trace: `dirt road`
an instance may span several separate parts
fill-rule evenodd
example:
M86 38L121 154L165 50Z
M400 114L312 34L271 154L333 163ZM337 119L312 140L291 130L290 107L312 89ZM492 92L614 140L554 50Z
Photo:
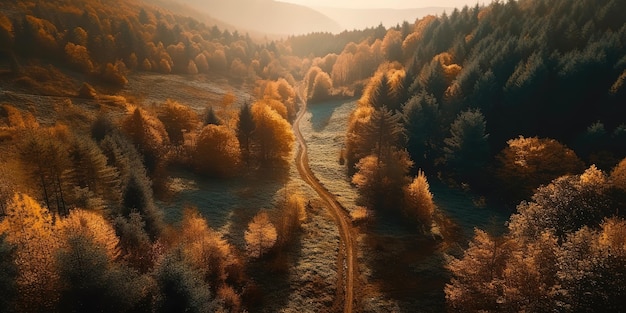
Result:
M298 144L298 149L296 155L296 160L297 168L302 179L314 189L325 203L327 208L332 215L338 227L340 235L340 247L338 255L338 265L337 302L343 299L344 309L344 313L352 312L354 300L354 287L356 262L354 237L353 237L349 219L344 208L339 204L334 195L327 190L319 181L312 172L308 163L307 146L299 128L299 123L306 111L306 103L303 104L293 125L294 132L296 136Z

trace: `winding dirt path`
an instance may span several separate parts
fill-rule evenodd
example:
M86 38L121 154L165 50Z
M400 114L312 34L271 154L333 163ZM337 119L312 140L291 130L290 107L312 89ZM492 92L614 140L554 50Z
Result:
M332 215L338 227L340 235L340 247L338 255L338 265L337 301L344 301L343 313L349 313L353 312L354 294L355 270L357 267L355 253L355 245L349 218L346 214L346 211L336 199L334 195L327 190L319 181L310 169L308 161L307 146L299 127L300 120L304 115L306 111L306 102L302 101L302 106L293 125L294 132L298 143L298 149L296 155L296 163L298 171L303 180L313 188L324 202L327 208Z

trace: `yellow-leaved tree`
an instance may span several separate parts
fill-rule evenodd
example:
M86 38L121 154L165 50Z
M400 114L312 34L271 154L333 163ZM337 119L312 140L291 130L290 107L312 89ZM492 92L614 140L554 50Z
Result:
M19 311L30 312L39 312L50 311L55 305L58 300L57 290L59 278L55 269L54 254L58 247L57 235L54 229L51 214L31 197L24 194L15 194L7 206L5 218L0 223L0 234L6 234L6 241L16 247L14 260L18 270L17 285L18 293L17 300Z
M246 243L246 249L250 257L257 258L268 252L273 247L277 240L277 233L276 229L269 219L267 212L262 211L256 215L248 225L248 227L244 235Z
M431 225L435 207L433 200L433 196L429 188L429 184L423 171L419 169L418 174L408 186L404 188L404 210L407 215L421 224L423 228L428 229Z
M256 102L252 107L253 120L255 125L254 136L254 140L259 150L257 157L262 163L273 162L284 162L289 156L292 150L295 138L290 125L282 116L269 106L262 102Z

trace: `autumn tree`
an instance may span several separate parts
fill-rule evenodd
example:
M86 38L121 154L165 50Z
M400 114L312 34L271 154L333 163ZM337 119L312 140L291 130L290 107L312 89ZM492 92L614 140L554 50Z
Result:
M409 185L404 188L404 206L403 204L404 213L421 224L424 231L430 228L435 210L435 205L433 201L433 196L430 190L429 184L423 171L419 170L417 175Z
M275 111L264 103L258 102L252 106L252 113L255 127L254 134L254 140L258 148L257 155L258 160L262 163L272 162L276 162L280 163L284 162L291 152L295 139L290 124Z
M239 143L237 139L236 134L225 126L218 126L210 124L204 127L196 140L195 148L192 154L193 160L193 165L197 171L205 175L225 177L234 175L240 162L241 157L239 147Z
M609 183L605 173L592 166L581 175L564 176L556 179L549 184L538 188L533 196L531 202L523 202L517 207L518 214L513 215L509 224L510 231L520 236L537 237L544 229L551 229L560 239L584 226L597 227L604 219L617 213L608 194Z
M184 142L184 134L195 130L199 121L197 114L191 108L173 100L168 99L163 105L158 108L157 117L163 124L170 140L173 145L182 145Z
M462 179L468 179L475 180L478 172L482 170L489 157L489 146L487 141L486 124L484 117L480 111L469 111L461 112L450 127L450 136L444 140L445 145L444 149L447 165Z
M17 285L18 295L16 302L19 311L51 311L58 301L57 292L59 285L59 277L55 268L54 256L58 246L58 242L51 215L47 209L41 207L33 198L23 194L15 194L8 206L6 216L0 223L0 234L6 234L5 241L16 248L13 260L18 270Z
M277 240L277 232L275 227L271 222L266 211L262 211L256 215L248 225L248 227L244 235L246 243L246 249L249 256L253 258L258 258L273 248Z
M223 121L218 117L213 107L214 106L208 106L206 110L203 117L203 122L204 126L211 125L215 125L220 126L218 125L223 125Z
M582 312L587 311L620 312L626 307L624 300L626 293L623 287L626 280L626 243L624 239L626 234L626 222L620 218L612 218L603 222L599 230L584 227L566 239L568 240L563 244L563 251L559 256L559 263L561 267L559 271L559 294L563 296L563 306L570 308L574 311Z
M69 216L58 222L61 242L60 250L55 254L60 281L60 306L61 310L73 311L78 310L102 310L125 311L131 309L142 297L141 282L137 274L126 267L115 262L119 254L118 239L110 223L97 213L80 210L74 210Z
M308 100L313 103L314 102L319 102L323 101L328 100L332 93L332 81L329 75L324 72L319 72L315 77L312 87L308 92Z
M505 238L496 238L481 230L476 229L474 237L465 251L461 259L452 259L446 267L452 272L452 279L445 287L446 300L451 310L459 312L464 311L498 311L500 301L503 297L504 285L503 275L507 266L507 260L515 249L514 242Z
M304 199L301 195L295 194L284 195L286 196L280 208L279 219L277 226L277 246L283 246L292 240L296 232L300 227L302 223L306 220L306 212ZM288 193L286 189L284 193Z
M183 213L183 218L181 222L180 247L185 259L195 270L199 271L201 277L210 285L213 292L217 293L219 286L223 286L230 282L237 282L238 278L238 271L241 271L240 265L232 247L220 234L209 227L206 220L194 209L186 209Z
M519 138L508 140L508 146L497 155L498 167L496 175L502 187L507 194L515 199L522 199L531 195L533 190L543 184L547 184L554 179L564 175L581 173L584 169L584 164L576 155L574 151L568 148L554 139L546 139L535 137L527 138L520 136Z
M411 166L413 164L405 150L393 150L384 159L379 159L375 154L362 158L356 165L357 172L352 176L352 183L356 185L360 197L360 201L371 208L378 209L399 209L401 204L402 194L402 190L410 181L407 175Z
M169 138L165 126L157 118L146 111L139 108L135 108L132 113L123 120L121 127L124 132L136 146L138 151L142 154L145 165L149 173L154 174L157 169L163 163L169 142Z

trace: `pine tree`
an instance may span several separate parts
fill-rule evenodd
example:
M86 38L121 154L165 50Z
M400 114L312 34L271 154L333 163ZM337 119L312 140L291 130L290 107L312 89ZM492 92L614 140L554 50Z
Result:
M251 153L251 148L253 133L256 127L253 117L251 108L249 103L246 102L241 108L239 112L239 118L237 124L237 137L239 141L242 157L244 161L248 165L249 165Z
M481 171L488 160L489 156L488 134L486 134L486 123L482 114L478 111L471 110L460 113L449 129L451 136L444 140L445 145L444 150L447 163L450 168L462 179L474 180L476 175Z

